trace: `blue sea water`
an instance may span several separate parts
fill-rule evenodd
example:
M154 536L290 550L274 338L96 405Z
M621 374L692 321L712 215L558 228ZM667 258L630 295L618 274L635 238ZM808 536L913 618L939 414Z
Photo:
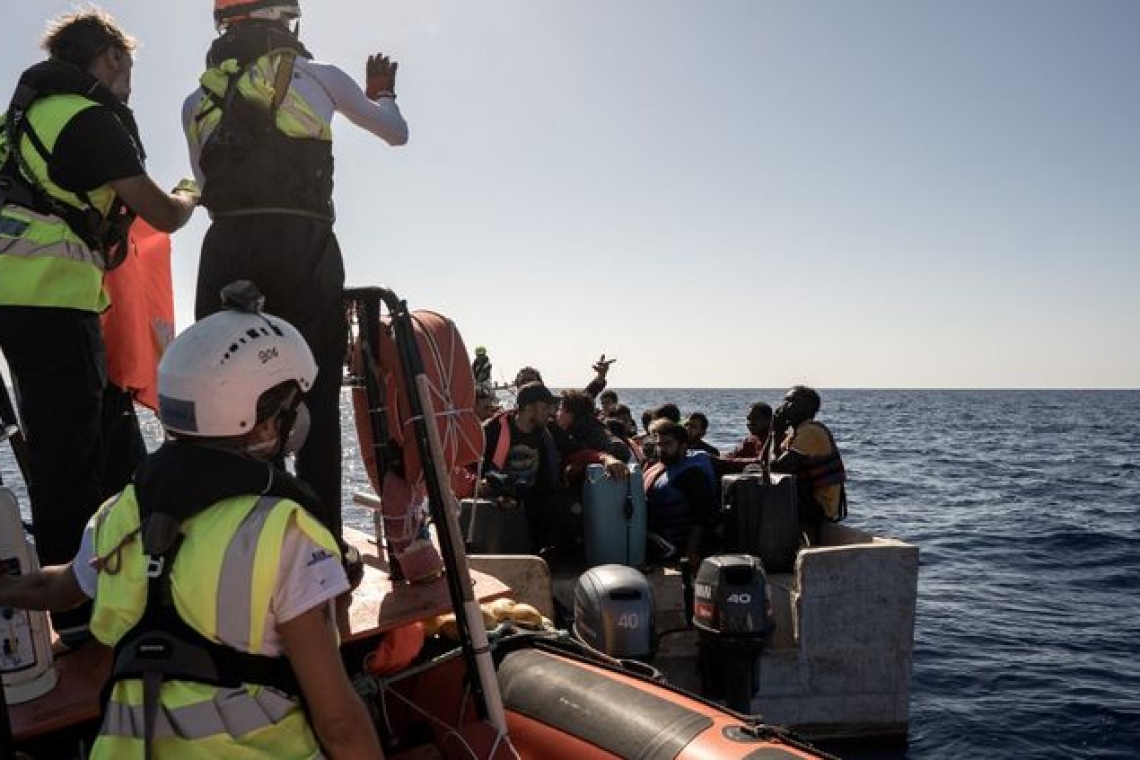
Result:
M821 418L835 433L849 470L850 525L917 544L921 554L909 739L903 748L838 751L848 758L1140 758L1140 473L1140 391L1026 391L824 390ZM671 400L685 412L703 411L710 419L709 441L725 451L743 438L746 407L759 399L775 405L783 394L776 390L617 389L634 414ZM367 485L346 403L344 449L346 502ZM371 513L345 503L346 523L371 531ZM143 424L152 447L159 439L159 429L151 416ZM5 475L14 472L5 446L0 459Z
M825 390L820 418L834 431L849 470L850 525L917 544L921 557L909 734L906 748L844 753L844 757L921 759L983 757L1140 758L1140 446L1140 392L1076 391L961 391ZM710 419L709 441L724 451L743 438L746 409L754 400L777 404L783 393L775 390L618 390L635 414L665 401L675 401L684 412L703 410Z

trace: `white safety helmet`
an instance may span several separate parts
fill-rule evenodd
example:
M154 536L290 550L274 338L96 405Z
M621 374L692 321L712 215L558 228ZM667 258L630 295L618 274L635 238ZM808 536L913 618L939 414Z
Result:
M214 16L216 28L220 31L232 22L241 20L258 19L276 21L289 21L301 18L300 2L284 0L214 0Z
M311 388L318 370L309 347L299 332L285 320L257 311L224 310L197 322L177 337L168 348L158 366L159 420L171 432L203 437L236 437L248 433L258 422L258 401L265 392L285 382L295 381L303 393Z

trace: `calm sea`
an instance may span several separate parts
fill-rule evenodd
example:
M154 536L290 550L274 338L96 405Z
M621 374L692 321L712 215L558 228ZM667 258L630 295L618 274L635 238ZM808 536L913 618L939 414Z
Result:
M847 757L928 759L977 757L1140 758L1140 483L1140 391L823 391L821 418L835 433L849 470L850 525L920 546L921 562L909 739L906 748L842 753ZM702 411L710 418L709 442L728 450L744 436L747 405L760 399L775 405L783 395L778 390L617 390L639 419L641 411L671 400L685 412ZM367 486L346 413L345 494ZM346 523L371 530L371 513L346 504ZM144 422L153 443L158 429L149 418ZM12 472L9 458L3 462L5 475Z

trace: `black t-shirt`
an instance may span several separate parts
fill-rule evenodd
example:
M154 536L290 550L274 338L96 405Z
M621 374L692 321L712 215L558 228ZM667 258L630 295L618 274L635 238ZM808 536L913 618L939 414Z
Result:
M66 125L56 142L49 165L49 177L61 187L72 192L89 192L114 180L144 175L145 170L139 150L130 134L110 108L98 105L80 112Z
M504 468L512 484L523 485L529 490L543 485L543 470L550 465L546 460L546 447L542 430L538 429L524 433L517 428L511 419L511 442Z

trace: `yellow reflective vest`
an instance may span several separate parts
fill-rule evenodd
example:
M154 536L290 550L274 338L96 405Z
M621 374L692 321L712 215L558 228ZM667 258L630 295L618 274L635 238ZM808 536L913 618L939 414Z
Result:
M337 543L324 527L295 502L268 497L240 496L220 501L183 522L184 539L169 576L173 602L180 618L208 639L221 643L242 642L244 651L266 655L267 614L278 579L282 545L288 525L294 522L311 540L338 557ZM299 702L273 689L249 683L232 689L181 680L162 683L154 744L155 756L183 760L229 758L296 760L324 757ZM147 560L138 537L139 509L132 485L117 498L104 504L95 518L94 549L100 565L90 631L100 641L112 647L135 626L145 610L148 587ZM107 760L143 756L143 690L141 680L121 680L114 685L91 760Z
M105 263L101 253L93 250L58 216L42 213L8 203L0 211L0 305L57 307L102 312L109 306L110 300L103 286ZM99 104L79 95L61 94L43 97L34 102L26 114L28 123L51 155L61 133L76 115ZM9 145L5 135L0 146L0 158L12 150L19 150L22 167L30 174L27 178L49 196L72 207L86 208L90 205L75 194L57 185L49 176L48 163L25 134L19 146ZM115 200L114 190L105 185L87 194L91 205L105 218Z

